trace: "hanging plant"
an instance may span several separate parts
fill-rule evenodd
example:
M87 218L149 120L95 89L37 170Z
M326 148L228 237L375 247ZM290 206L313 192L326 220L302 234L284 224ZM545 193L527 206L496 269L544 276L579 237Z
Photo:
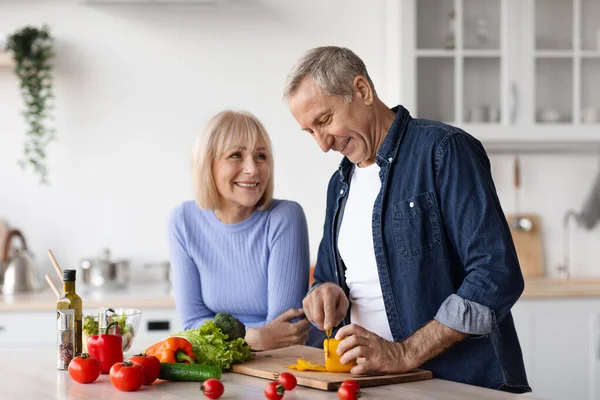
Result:
M55 131L47 126L48 119L52 119L50 113L53 98L52 85L53 81L51 60L54 56L53 45L53 39L50 34L48 26L44 25L42 29L26 26L8 37L5 50L10 51L15 62L15 72L20 80L20 90L25 106L23 113L27 126L23 157L18 163L24 169L29 166L38 174L41 183L48 183L46 162L48 145L54 138Z

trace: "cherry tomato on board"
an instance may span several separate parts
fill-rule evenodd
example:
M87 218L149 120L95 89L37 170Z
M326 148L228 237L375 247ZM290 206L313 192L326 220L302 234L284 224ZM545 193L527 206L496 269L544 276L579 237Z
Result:
M160 362L158 358L154 356L148 355L143 353L132 356L127 360L139 364L144 367L144 385L149 385L157 379L160 372Z
M210 399L218 399L223 395L224 391L224 386L221 381L215 378L210 378L202 383L201 389L206 397Z
M274 381L269 383L268 383L266 387L264 392L265 396L268 400L278 400L282 399L283 395L284 395L285 389L279 382Z
M94 382L99 376L101 372L101 367L99 361L85 353L77 356L70 361L68 368L68 372L72 379L79 383L85 384Z
M294 389L297 385L297 381L296 377L292 374L287 372L283 372L280 374L275 374L275 379L283 386L285 390L290 390Z
M141 387L145 379L144 372L144 367L140 364L127 361L120 363L115 363L110 370L110 380L114 387L122 391L134 391Z

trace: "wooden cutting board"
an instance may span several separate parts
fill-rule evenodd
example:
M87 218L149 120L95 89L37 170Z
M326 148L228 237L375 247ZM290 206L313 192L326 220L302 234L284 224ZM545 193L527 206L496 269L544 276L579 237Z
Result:
M524 277L539 277L544 275L543 248L541 221L539 216L534 214L519 214L523 217L528 218L532 221L532 229L529 231L523 231L517 230L514 226L515 215L510 215L506 216L508 221L522 271Z
M433 374L429 371L418 369L403 374L370 376L354 375L347 373L336 373L309 371L300 371L288 369L285 366L297 363L297 359L302 358L324 365L324 355L323 350L312 347L298 345L280 349L255 353L255 359L242 364L234 364L231 372L269 379L273 379L275 373L290 372L296 376L299 385L330 391L337 390L344 380L351 379L358 381L361 387L367 387L410 382L431 379Z

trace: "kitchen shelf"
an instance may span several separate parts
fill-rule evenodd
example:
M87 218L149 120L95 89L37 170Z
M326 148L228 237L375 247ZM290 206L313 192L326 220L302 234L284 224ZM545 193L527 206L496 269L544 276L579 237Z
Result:
M573 58L574 54L576 54L572 51L568 50L563 51L559 50L540 50L535 53L536 58Z
M428 57L439 58L447 57L449 58L453 58L455 53L453 50L435 49L420 49L416 51L416 56L424 58Z
M6 52L0 52L0 67L12 67L14 63L12 59L12 57L10 53Z
M600 142L596 141L543 141L516 141L512 142L502 141L485 141L483 144L485 149L488 154L600 154Z

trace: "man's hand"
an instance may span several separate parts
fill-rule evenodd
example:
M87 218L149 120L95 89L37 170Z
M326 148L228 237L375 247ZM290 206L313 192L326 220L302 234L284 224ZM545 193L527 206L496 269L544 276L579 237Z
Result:
M407 372L419 366L414 363L417 361L407 356L403 343L390 342L356 324L352 324L340 328L336 335L336 339L341 340L337 352L341 355L340 362L345 364L355 359L359 364L353 367L350 373L354 374L391 373L400 373ZM363 362L357 360L359 358L364 359Z
M457 343L469 337L470 335L452 329L436 321L432 320L416 331L412 335L402 342L390 342L358 325L352 324L341 328L336 335L336 339L342 340L338 347L338 354L342 355L339 362L346 363L354 359L363 358L365 361L352 368L351 373L356 374L381 373L404 373L420 366L427 361L444 352Z
M290 309L260 328L251 328L247 330L245 341L255 350L270 350L300 344L305 344L308 339L308 330L310 323L306 318L294 323L290 322L293 319L304 315L303 309Z
M313 322L322 330L327 330L332 329L340 323L344 318L347 312L349 306L349 302L342 288L338 285L332 282L328 282L320 285L304 298L303 303L303 309L308 319Z

